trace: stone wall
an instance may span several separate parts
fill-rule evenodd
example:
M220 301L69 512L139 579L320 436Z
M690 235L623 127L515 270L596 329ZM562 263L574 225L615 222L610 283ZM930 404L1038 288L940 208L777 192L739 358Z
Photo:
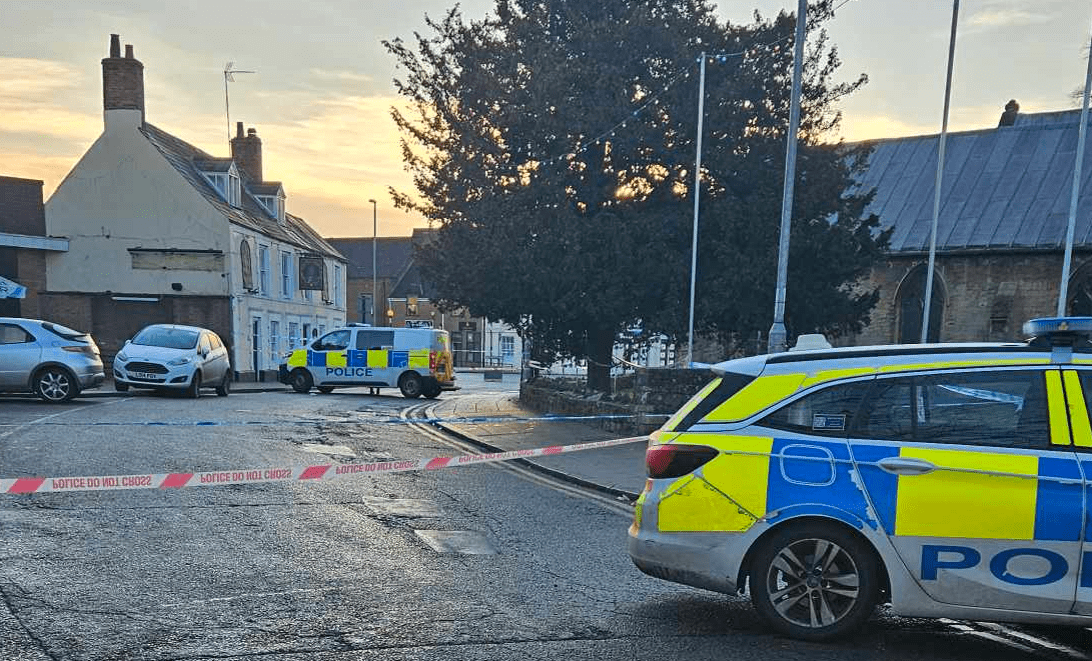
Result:
M614 393L609 396L599 393L587 392L583 378L543 377L521 383L520 400L523 405L538 412L562 415L632 416L621 418L605 418L598 423L605 429L625 434L646 434L658 428L666 419L663 414L672 414L714 377L708 370L664 369L640 369L636 374L619 377L614 380Z

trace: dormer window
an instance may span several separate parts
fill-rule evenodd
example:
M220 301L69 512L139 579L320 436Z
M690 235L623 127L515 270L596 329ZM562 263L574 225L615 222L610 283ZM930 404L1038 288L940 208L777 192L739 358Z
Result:
M202 174L222 198L232 206L241 207L241 181L235 166L232 164L224 170L209 171L202 169Z
M282 224L285 218L285 210L284 197L271 195L257 195L256 197L270 215Z

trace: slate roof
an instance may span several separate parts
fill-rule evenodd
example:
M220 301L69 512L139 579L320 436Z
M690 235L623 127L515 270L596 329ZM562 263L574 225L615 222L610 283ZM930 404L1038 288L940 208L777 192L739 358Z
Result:
M376 242L376 276L381 279L397 279L405 269L413 254L413 245L411 237L377 237ZM372 237L365 238L332 238L328 240L332 247L345 256L348 262L348 278L371 279L373 274L372 263Z
M1080 111L1019 114L1013 126L949 133L946 144L945 165L936 249L948 252L979 249L1058 250L1064 248L1073 176ZM916 252L929 250L939 134L870 141L874 148L869 165L859 182L862 190L875 189L875 198L865 213L877 213L884 228L893 227L890 252ZM1092 135L1087 139L1076 225L1074 246L1092 247L1092 195L1089 191L1089 181L1092 177Z
M232 159L217 158L146 122L140 130L183 177L231 222L300 248L309 253L315 253L345 261L344 257L301 218L287 213L284 226L278 223L249 190L255 185L240 171L244 189L241 208L234 207L224 200L200 171L227 171Z

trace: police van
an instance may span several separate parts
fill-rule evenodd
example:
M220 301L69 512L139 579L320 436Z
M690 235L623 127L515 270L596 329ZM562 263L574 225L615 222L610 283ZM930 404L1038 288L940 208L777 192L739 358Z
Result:
M907 616L1092 626L1092 425L1088 416L1092 389L1092 318L1057 318L1029 321L1024 330L1033 339L1015 344L947 344L844 348L790 352L731 360L712 367L716 377L651 436L645 459L649 478L636 505L627 545L638 569L657 578L727 593L748 592L756 610L775 630L804 639L823 641L860 627L879 603L889 602L893 613Z
M450 341L447 331L428 328L408 328L376 327L360 324L350 324L317 338L304 348L297 349L288 354L279 371L279 380L291 386L296 392L305 393L315 386L321 393L329 393L337 387L365 386L373 388L397 387L406 398L426 397L435 398L444 390L456 390Z

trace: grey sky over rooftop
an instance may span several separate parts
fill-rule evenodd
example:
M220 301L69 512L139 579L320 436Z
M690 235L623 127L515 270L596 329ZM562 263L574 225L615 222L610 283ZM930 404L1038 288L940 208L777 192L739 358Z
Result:
M397 134L388 112L398 101L391 80L399 74L380 41L426 31L424 14L439 18L454 3L447 0L290 2L241 0L152 3L137 0L21 1L0 0L0 23L8 28L0 47L0 174L45 179L47 196L101 132L101 58L106 57L110 33L118 33L145 65L147 121L213 154L228 154L221 68L228 62L259 73L239 76L231 88L232 120L256 127L263 140L266 176L284 182L290 211L303 216L325 236L371 236L371 197L380 200L380 235L407 235L424 221L393 209L386 187L411 188L401 165ZM1006 101L1016 97L1025 113L1075 107L1071 92L1083 84L1092 4L1076 0L963 0L961 10L950 123L952 130L994 127ZM827 29L842 58L841 79L867 73L871 82L843 104L843 139L852 140L932 133L939 131L951 1L852 0L841 7ZM756 7L764 16L797 6L793 0L719 1L719 15L735 23L748 23ZM480 18L493 9L493 0L465 0L460 3L465 18ZM604 131L615 122L604 119Z

